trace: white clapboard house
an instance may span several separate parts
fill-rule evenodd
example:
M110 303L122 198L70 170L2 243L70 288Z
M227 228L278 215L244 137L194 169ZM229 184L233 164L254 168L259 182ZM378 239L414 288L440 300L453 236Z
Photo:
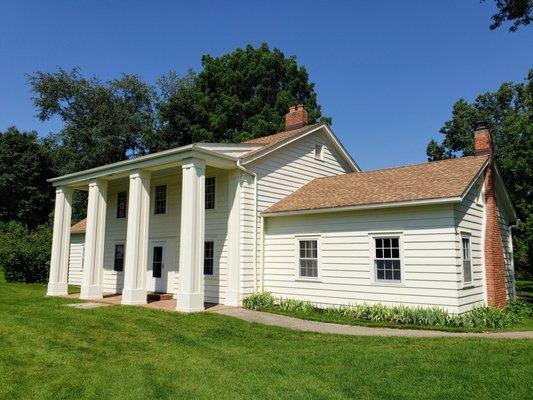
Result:
M188 312L203 310L205 302L238 306L246 295L266 290L279 297L308 300L322 307L363 303L418 306L439 306L458 314L480 305L500 306L515 295L511 230L517 218L492 157L490 134L484 127L475 132L476 156L363 172L326 124L307 125L307 114L303 106L294 106L288 111L285 131L238 144L197 143L50 179L56 189L54 228L48 295L66 295L68 283L81 285L81 299L96 299L107 293L122 293L122 304L144 304L149 292L171 293L177 300L177 310ZM73 190L88 191L87 219L71 228L71 202Z

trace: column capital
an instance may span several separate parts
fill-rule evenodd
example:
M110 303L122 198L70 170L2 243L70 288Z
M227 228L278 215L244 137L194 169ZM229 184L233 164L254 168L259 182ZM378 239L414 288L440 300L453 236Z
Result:
M151 176L151 172L150 171L142 170L132 170L129 175L129 179L145 179Z
M63 194L68 196L69 195L73 193L74 189L70 187L64 186L58 186L55 191L56 193L56 195Z
M197 158L187 158L182 161L182 170L185 169L193 168L197 170L205 172L205 160Z
M90 187L88 188L97 186L100 187L107 187L108 185L108 181L102 179L98 179L98 178L90 181L88 185Z

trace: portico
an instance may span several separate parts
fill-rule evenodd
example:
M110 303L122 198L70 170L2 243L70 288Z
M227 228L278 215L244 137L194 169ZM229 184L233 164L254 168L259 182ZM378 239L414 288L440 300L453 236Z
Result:
M158 269L163 269L169 289L176 283L174 293L178 311L191 312L203 310L205 301L204 258L207 243L214 243L210 262L216 265L216 280L213 271L208 278L210 286L225 284L216 290L228 294L226 304L238 302L239 220L239 201L234 201L240 190L242 171L238 169L235 158L192 145L63 176L50 181L57 187L52 250L48 296L62 296L68 294L67 275L73 190L88 190L87 222L80 298L88 300L101 299L106 291L106 282L112 274L123 279L123 284L116 284L117 292L122 292L122 304L133 305L146 304L150 283L147 278L151 272L150 258L158 260ZM208 211L213 226L206 235L206 169L217 178L218 207ZM169 198L165 216L154 214L154 195L156 188L163 186L156 182L166 183L164 192ZM127 187L127 217L119 219L115 208L118 184ZM124 246L121 271L113 270L113 253L117 264L116 246ZM164 259L175 265L175 271L167 271L173 267L165 265ZM238 261L228 265L227 259ZM109 203L108 191L114 200ZM116 239L121 234L125 239Z

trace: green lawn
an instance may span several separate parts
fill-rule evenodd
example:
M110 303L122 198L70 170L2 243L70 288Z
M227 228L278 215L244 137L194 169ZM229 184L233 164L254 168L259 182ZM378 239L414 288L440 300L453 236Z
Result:
M38 285L0 284L0 398L12 399L33 398L67 399L82 398L207 398L211 399L254 398L384 398L395 399L418 398L467 398L508 399L529 398L533 392L533 340L524 340L369 338L326 335L298 332L248 323L220 315L206 314L183 315L133 307L113 306L87 310L63 307L70 300L44 297L45 287Z

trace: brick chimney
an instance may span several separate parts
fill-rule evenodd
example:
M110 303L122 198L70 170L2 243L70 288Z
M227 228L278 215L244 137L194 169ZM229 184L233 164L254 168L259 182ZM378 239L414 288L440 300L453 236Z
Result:
M288 131L300 128L306 126L308 123L308 115L303 105L299 104L289 108L289 112L285 116L285 130Z
M475 156L490 155L490 163L486 170L484 179L485 207L484 255L486 280L487 300L488 306L493 307L504 307L507 302L506 289L504 252L499 221L497 203L494 180L494 166L492 141L490 132L485 126L479 126L475 131Z

